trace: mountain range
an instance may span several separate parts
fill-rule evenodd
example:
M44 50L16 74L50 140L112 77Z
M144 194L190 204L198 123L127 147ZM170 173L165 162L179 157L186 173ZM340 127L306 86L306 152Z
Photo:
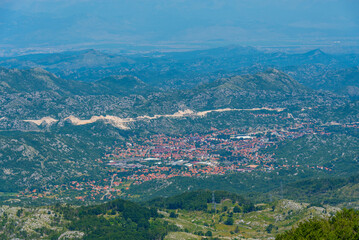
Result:
M251 47L230 46L212 49L183 52L157 52L142 54L123 55L101 52L94 49L70 52L41 54L33 54L8 58L0 58L0 66L23 69L32 68L42 68L51 72L62 78L90 82L114 75L128 75L135 76L148 84L164 89L175 88L192 88L200 83L210 82L219 78L245 74L251 74L264 71L269 67L275 68L289 74L306 86L317 89L329 90L337 93L357 97L358 79L355 70L359 62L359 56L355 54L328 54L318 49L303 53L264 52Z

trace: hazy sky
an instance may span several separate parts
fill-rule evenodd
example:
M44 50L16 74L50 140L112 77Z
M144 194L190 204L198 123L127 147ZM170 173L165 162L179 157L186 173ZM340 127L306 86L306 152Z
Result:
M359 0L353 0L97 0L0 0L0 46L19 48L36 47L77 46L81 47L102 44L166 45L213 45L236 44L257 46L262 45L337 44L357 44L359 40Z

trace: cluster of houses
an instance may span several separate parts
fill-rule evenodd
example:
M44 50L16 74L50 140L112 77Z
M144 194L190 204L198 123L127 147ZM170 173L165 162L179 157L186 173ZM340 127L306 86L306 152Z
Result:
M104 162L108 165L117 169L120 178L122 172L127 176L121 181L132 181L133 184L139 184L156 179L166 179L179 176L195 177L205 175L218 175L235 172L270 171L277 169L300 166L278 165L273 153L269 154L262 150L275 145L279 142L289 138L297 138L307 134L326 134L323 130L310 123L303 123L297 124L287 129L274 129L265 131L255 132L245 134L229 129L219 131L215 129L206 134L190 134L186 136L176 137L161 135L155 135L148 138L128 143L120 147L115 147L111 154L107 154L104 158ZM316 166L319 169L327 169Z
M286 129L281 128L268 130L255 131L246 133L230 129L222 130L212 129L206 134L193 134L177 137L162 135L155 135L145 139L138 139L113 148L110 154L106 154L99 162L104 164L108 170L108 178L104 178L99 181L73 181L67 184L53 186L52 190L41 192L29 189L20 195L33 198L54 197L60 192L72 191L80 194L76 196L76 200L83 200L110 199L122 194L133 185L157 179L167 179L180 176L185 177L196 177L208 175L221 175L229 173L239 173L257 171L267 172L282 169L296 168L300 167L328 171L333 171L326 167L320 166L280 165L271 151L264 151L269 147L276 148L279 142L289 139L298 138L304 135L313 134L330 134L316 124L308 123L298 123ZM358 124L349 124L344 127L353 127L358 128Z

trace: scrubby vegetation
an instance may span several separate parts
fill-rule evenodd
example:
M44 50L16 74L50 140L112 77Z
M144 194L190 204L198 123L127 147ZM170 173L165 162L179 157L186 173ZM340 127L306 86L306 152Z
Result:
M176 226L168 224L168 222L159 220L161 216L157 213L157 209L144 207L132 202L121 200L116 200L104 204L92 206L85 206L77 208L69 206L56 206L55 210L63 215L65 219L71 222L68 226L68 230L84 232L84 239L163 239L166 234L170 231L176 231Z
M301 223L296 227L284 233L280 234L276 237L276 240L285 240L306 239L310 240L323 239L335 239L352 240L359 239L359 211L351 209L344 209L343 211L339 212L334 216L333 216L328 219L321 219L315 218Z
M216 204L220 203L224 200L230 200L234 203L237 203L236 208L236 212L247 212L254 211L255 207L253 203L239 195L223 191L198 190L184 193L180 195L167 198L158 198L153 200L149 202L150 205L161 208L172 209L193 210L198 211L202 211L213 210L208 208L208 204L213 205L213 199ZM215 206L210 206L213 208Z

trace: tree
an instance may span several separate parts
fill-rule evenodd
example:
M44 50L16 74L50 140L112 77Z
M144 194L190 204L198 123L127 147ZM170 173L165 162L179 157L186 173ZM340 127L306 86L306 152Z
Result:
M241 211L240 207L236 205L233 209L233 213L240 213Z
M269 224L266 229L267 232L270 233L271 233L274 227L274 225L273 224Z
M248 203L250 204L244 204L243 207L243 213L247 213L255 210L255 207L253 203Z
M22 217L21 216L24 210L22 208L20 209L16 212L16 216L18 217Z
M170 212L170 213L169 217L172 218L177 218L178 216L179 215L174 212Z
M234 223L234 219L232 217L228 217L224 223L224 224L229 225L233 225Z

